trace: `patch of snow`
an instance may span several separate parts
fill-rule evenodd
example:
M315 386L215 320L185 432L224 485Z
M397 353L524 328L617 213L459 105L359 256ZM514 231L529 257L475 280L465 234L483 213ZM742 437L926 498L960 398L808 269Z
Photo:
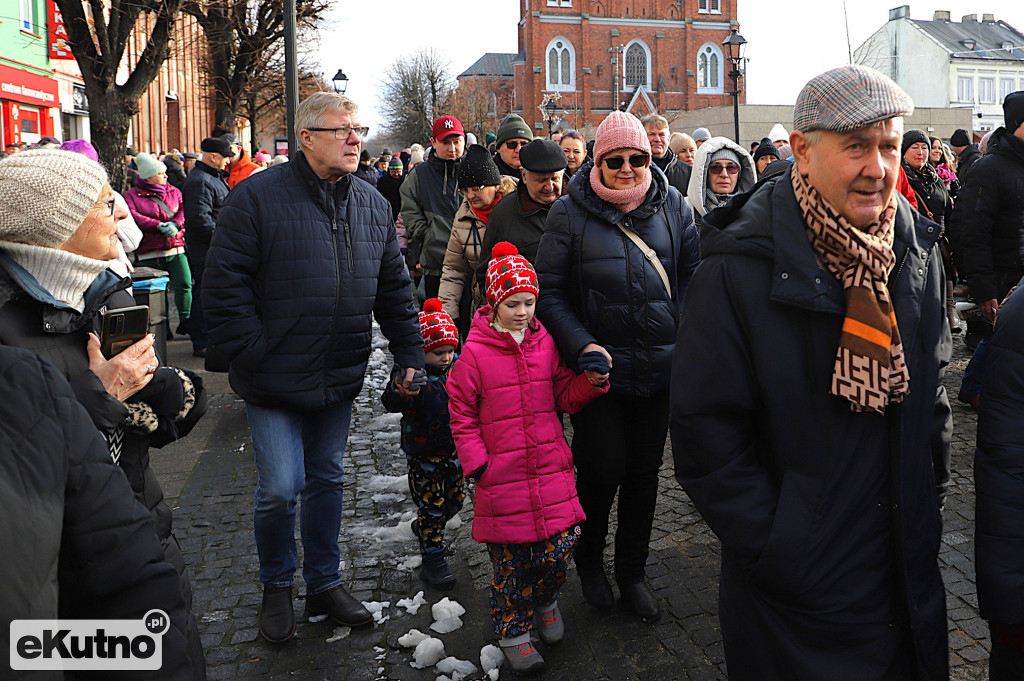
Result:
M499 677L499 669L495 668L487 672L487 677L492 681L498 681Z
M408 614L413 615L417 614L419 608L427 603L426 599L424 597L424 591L420 590L412 599L407 598L399 600L396 605L399 607L405 608Z
M441 640L431 637L427 637L418 644L415 649L411 666L418 669L422 669L433 666L446 656L443 644Z
M317 615L311 616L307 619L311 623L316 623L324 621L329 617L326 613L322 615Z
M378 493L371 495L371 499L374 503L389 502L400 502L405 500L409 496L404 494L385 492L387 493Z
M399 567L409 570L413 570L419 567L422 563L422 555L413 555L406 558L403 562L399 564Z
M393 492L397 493L408 492L408 475L402 475L391 476L385 475L375 475L364 485L360 485L360 488L369 492Z
M362 604L372 615L375 625L384 623L391 617L383 612L384 610L390 606L390 601L385 601L383 602L362 602Z
M477 667L471 662L453 657L446 657L435 665L436 669L440 672L452 676L453 681L457 681L456 677L463 678L477 671Z
M424 640L430 638L430 636L416 629L412 629L398 639L398 644L403 647L414 648Z
M431 629L442 634L446 634L456 630L462 627L463 623L460 618L466 611L464 607L456 601L452 601L447 596L433 605L431 608L432 615L435 621L430 625Z
M346 626L342 626L334 629L332 636L326 639L326 642L331 643L348 637L351 632L351 628Z
M203 614L201 618L201 622L213 622L226 620L229 614L226 610L216 610Z
M460 528L463 522L460 515L456 514L447 522L446 527L447 530L454 530Z
M480 652L480 660L481 666L485 672L490 673L492 670L496 672L499 670L504 661L504 655L498 646L490 644L483 647ZM492 678L497 680L497 673Z

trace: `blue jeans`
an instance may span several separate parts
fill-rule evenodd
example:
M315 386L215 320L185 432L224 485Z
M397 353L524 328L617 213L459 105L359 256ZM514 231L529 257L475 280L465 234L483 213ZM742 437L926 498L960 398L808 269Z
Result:
M332 589L341 583L339 571L340 550L338 542L342 509L343 458L351 419L351 402L317 411L299 412L263 407L247 402L247 414L255 451L257 474L254 519L255 536L260 560L259 582L281 587L291 586L297 565L297 556L294 535L296 502L300 494L302 498L300 524L304 553L303 576L309 595Z
M988 345L991 337L984 337L978 344L963 374L960 390L960 394L973 396L980 395L982 387L982 381L987 363Z

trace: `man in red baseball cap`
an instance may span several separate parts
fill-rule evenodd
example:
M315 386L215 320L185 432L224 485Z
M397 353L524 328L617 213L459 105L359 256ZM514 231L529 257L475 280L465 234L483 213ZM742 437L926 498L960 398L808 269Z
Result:
M465 136L462 123L454 116L441 116L434 121L431 134L432 153L426 162L415 167L401 187L402 215L407 232L410 252L418 247L420 251L418 269L423 272L426 298L437 297L442 267L455 215L461 202L461 197L457 184L457 168L465 147Z

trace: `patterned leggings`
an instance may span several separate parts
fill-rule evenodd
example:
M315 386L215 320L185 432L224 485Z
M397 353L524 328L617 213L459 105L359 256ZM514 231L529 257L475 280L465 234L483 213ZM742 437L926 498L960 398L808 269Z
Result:
M531 630L534 609L555 602L561 587L566 581L567 567L580 531L576 526L542 541L531 544L487 544L494 568L490 598L490 609L493 628L497 635L504 638L518 636Z
M453 454L422 458L408 458L409 468L408 480L412 497L418 509L418 534L421 550L440 549L443 545L443 531L446 523L461 510L465 495L465 486L461 466L457 457Z

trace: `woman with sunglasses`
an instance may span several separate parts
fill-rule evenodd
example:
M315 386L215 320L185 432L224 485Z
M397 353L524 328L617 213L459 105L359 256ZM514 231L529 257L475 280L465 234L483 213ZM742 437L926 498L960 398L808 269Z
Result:
M586 517L574 555L585 599L600 610L610 611L615 599L605 572L604 552L611 508L618 493L618 524L614 544L614 572L623 606L648 623L658 619L661 606L645 582L645 569L657 494L658 478L668 426L668 376L686 288L699 259L699 241L690 209L680 193L669 185L665 174L651 162L651 147L646 132L636 116L614 111L598 127L593 162L586 162L570 179L568 194L553 203L538 250L537 266L542 294L537 305L538 316L555 339L568 367L610 373L610 392L571 417L578 492ZM654 250L658 267L644 256Z
M183 555L172 531L171 511L150 463L149 446L159 447L187 434L206 410L206 395L201 377L191 372L162 366L153 349L154 340L151 333L113 357L104 357L99 338L103 314L137 304L127 289L132 283L109 269L118 252L117 221L129 214L115 199L103 168L85 155L64 150L42 149L24 152L0 161L0 345L25 348L51 363L68 380L78 400L107 441L112 460L121 467L138 500L149 510L167 562L175 567L186 606L191 608L191 587ZM176 652L194 668L188 678L205 679L202 646L192 614L186 622L173 623L187 639L189 649Z
M752 157L744 148L726 137L713 137L700 146L697 151L687 195L689 201L694 210L697 227L701 227L703 215L724 204L734 195L747 191L756 183L757 175Z

